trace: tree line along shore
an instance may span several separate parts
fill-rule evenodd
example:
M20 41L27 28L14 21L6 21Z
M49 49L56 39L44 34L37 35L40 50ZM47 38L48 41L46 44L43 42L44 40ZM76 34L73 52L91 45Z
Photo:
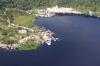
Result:
M17 1L13 0L11 1L10 2L10 7L15 8L15 7L19 9L26 10L37 9L35 8L40 9L45 9L49 7L53 7L57 5L60 7L64 7L67 8L65 7L69 8L73 8L78 11L80 11L86 14L92 13L94 16L100 16L100 0L27 0L29 1L21 0L15 0Z

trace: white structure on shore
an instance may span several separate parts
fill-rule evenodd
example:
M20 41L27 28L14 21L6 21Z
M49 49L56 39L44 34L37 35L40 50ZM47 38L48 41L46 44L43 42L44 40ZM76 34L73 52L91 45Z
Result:
M55 38L51 35L55 34L49 30L45 32L42 32L43 37L42 37L44 41L47 45L51 45L52 41L55 41L59 39Z

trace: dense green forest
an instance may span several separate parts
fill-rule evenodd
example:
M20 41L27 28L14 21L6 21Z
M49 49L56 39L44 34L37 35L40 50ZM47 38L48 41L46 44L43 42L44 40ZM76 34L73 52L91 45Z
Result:
M79 8L83 9L87 9L95 11L100 11L100 0L0 0L0 7L5 6L3 5L8 5L6 6L16 8L23 9L27 9L25 10L37 7L44 7L42 8L54 6L56 5L63 6L67 7L65 6L70 7Z
M67 7L65 6L70 7L71 7L83 9L95 11L100 11L100 0L11 0L12 7L15 7L23 9L30 9L36 7L44 7L42 8L54 6L56 5L63 6Z
M55 5L67 7L71 7L76 8L83 11L90 11L99 12L100 10L100 0L0 0L0 7L5 6L12 8L16 8L26 10L36 8L43 8L55 6Z
M36 8L44 8L51 7L57 5L60 7L62 6L65 7L71 7L84 12L89 13L87 12L92 11L96 14L94 15L100 15L99 11L100 13L100 0L0 0L0 8L1 8L5 6L9 8L16 8L24 10L28 10Z

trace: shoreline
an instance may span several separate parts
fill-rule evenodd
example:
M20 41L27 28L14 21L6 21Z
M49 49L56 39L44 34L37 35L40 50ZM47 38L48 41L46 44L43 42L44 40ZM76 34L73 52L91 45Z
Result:
M37 14L34 14L38 17L51 17L57 15L61 14L59 15L63 14L62 15L72 14L77 15L82 15L87 16L100 18L100 16L94 15L95 12L91 11L88 12L88 14L86 13L73 8L62 7L54 6L54 7L43 9L37 9Z
M98 16L92 16L85 14L75 14L71 13L71 14L66 13L66 14L59 13L59 14L54 15L57 16L62 16L66 15L64 16L69 15L69 16L72 15L83 16L88 17L100 19L100 17ZM53 17L53 16L52 15L52 17Z

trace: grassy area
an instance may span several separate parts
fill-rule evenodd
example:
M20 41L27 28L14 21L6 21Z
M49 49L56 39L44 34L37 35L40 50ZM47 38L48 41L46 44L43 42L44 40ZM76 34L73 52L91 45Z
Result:
M18 16L14 17L15 21L14 19L14 23L19 25L29 27L31 24L32 26L32 20L33 22L36 18L36 17L32 15L27 15L29 16L26 15L22 15L24 16Z
M38 48L38 46L35 42L30 40L31 41L28 41L19 48L17 49L25 51L36 49Z

